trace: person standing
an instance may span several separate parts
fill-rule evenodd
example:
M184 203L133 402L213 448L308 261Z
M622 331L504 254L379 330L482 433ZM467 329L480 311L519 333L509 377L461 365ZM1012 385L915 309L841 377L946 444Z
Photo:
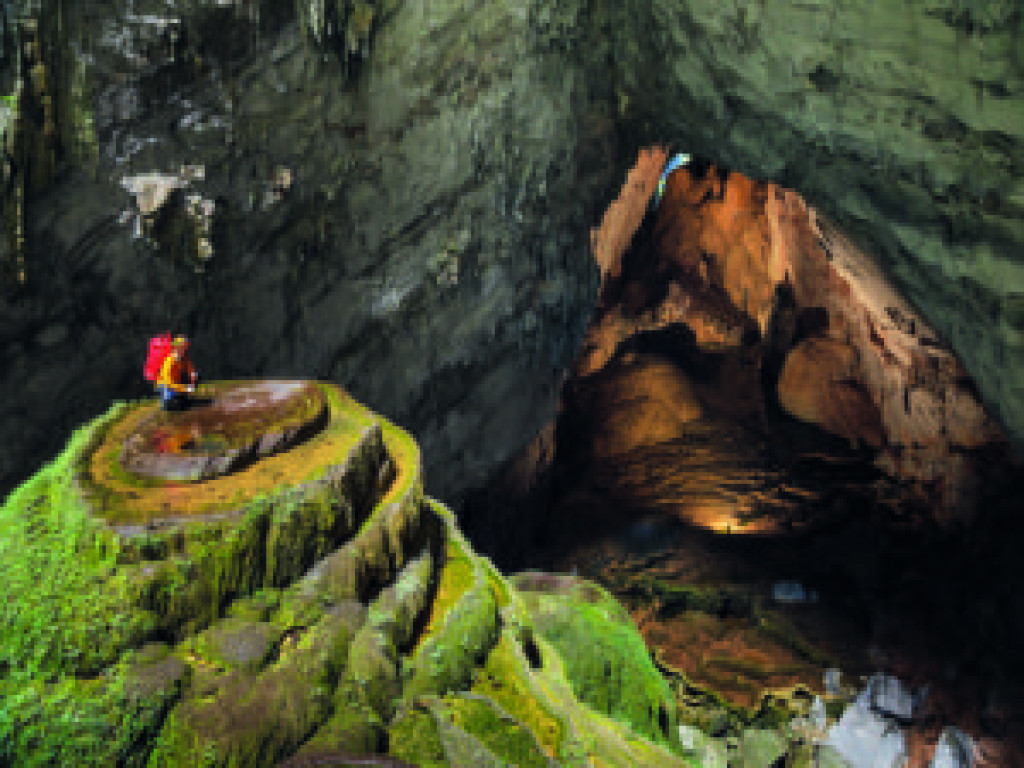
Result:
M165 410L181 410L188 407L187 395L195 392L198 377L188 356L190 344L185 336L176 336L172 343L172 349L161 365L156 382L156 386L161 398L161 407Z

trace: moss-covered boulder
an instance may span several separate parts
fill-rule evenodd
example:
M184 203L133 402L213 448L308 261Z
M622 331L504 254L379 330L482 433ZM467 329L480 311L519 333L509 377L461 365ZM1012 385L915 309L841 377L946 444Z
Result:
M652 739L664 739L674 731L676 706L669 685L657 670L628 613L612 596L599 586L573 577L530 572L517 575L513 580L529 609L537 629L558 651L565 661L574 692L583 701L600 711L622 720Z
M688 765L673 735L674 705L626 614L603 590L582 581L553 579L565 589L542 592L537 576L521 577L522 591L473 551L445 506L423 497L419 449L408 435L368 411L332 385L310 382L297 389L315 405L320 427L219 474L169 477L133 471L123 460L125 440L154 419L192 421L254 384L222 382L206 386L205 397L183 414L157 414L154 402L120 403L76 433L63 453L13 493L0 511L0 569L8 599L0 607L0 765L252 766L333 764L404 763L423 766ZM247 429L275 434L275 418L253 421L246 412ZM218 424L215 431L253 445L253 435L238 436L235 424ZM203 450L180 441L169 451Z

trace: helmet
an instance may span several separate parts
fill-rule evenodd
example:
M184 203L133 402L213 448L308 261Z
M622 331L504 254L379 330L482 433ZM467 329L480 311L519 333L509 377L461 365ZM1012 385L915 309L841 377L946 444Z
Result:
M172 343L175 348L187 348L189 345L189 341L187 337L179 335L175 337Z

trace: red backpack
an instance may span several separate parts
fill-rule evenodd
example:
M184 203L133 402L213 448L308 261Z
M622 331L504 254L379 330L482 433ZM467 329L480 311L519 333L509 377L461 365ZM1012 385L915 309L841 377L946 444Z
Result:
M173 344L171 333L164 333L149 339L148 353L143 372L146 380L154 382L158 379L161 367L166 357L171 353Z

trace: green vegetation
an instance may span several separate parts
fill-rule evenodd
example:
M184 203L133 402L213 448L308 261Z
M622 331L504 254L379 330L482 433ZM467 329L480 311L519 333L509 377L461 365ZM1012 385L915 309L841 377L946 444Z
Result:
M469 546L446 507L423 497L418 446L404 431L375 420L333 388L324 386L332 416L326 430L300 447L322 457L319 464L283 459L272 473L258 461L249 477L265 484L232 515L186 514L173 524L146 530L144 508L127 513L140 494L167 491L104 470L103 448L141 405L120 403L76 433L60 456L12 494L0 511L0 563L8 598L0 609L0 764L26 766L59 764L242 766L273 765L296 753L384 751L418 765L645 765L685 765L665 747L664 729L675 713L660 710L666 690L622 609L596 586L578 581L571 599L579 620L555 620L550 609L568 596L522 593ZM175 503L187 507L226 477L173 487ZM623 683L632 676L642 682L633 693ZM573 642L588 647L586 656L567 646Z
M90 675L114 661L121 650L134 643L154 625L155 617L139 614L125 615L127 582L117 571L117 547L113 537L94 521L75 491L73 465L78 454L92 443L97 432L123 412L126 406L118 404L96 422L75 432L61 456L12 493L0 511L0 557L7 599L0 604L0 666L7 680L16 682L62 674Z
M104 417L75 432L61 456L12 493L0 511L0 570L4 575L5 599L0 606L0 763L23 765L64 764L111 764L134 754L135 744L157 721L176 691L175 684L157 688L144 698L133 694L126 682L133 655L124 651L137 644L156 627L156 617L145 611L129 611L127 582L117 570L117 548L109 534L91 518L74 489L74 460L104 425L124 412L125 404L116 404Z
M599 586L567 577L551 582L550 591L542 591L546 582L522 573L515 581L540 633L554 646L565 661L567 674L577 697L597 710L619 719L653 740L664 742L674 730L675 704L671 689L655 668L647 649L624 608Z

